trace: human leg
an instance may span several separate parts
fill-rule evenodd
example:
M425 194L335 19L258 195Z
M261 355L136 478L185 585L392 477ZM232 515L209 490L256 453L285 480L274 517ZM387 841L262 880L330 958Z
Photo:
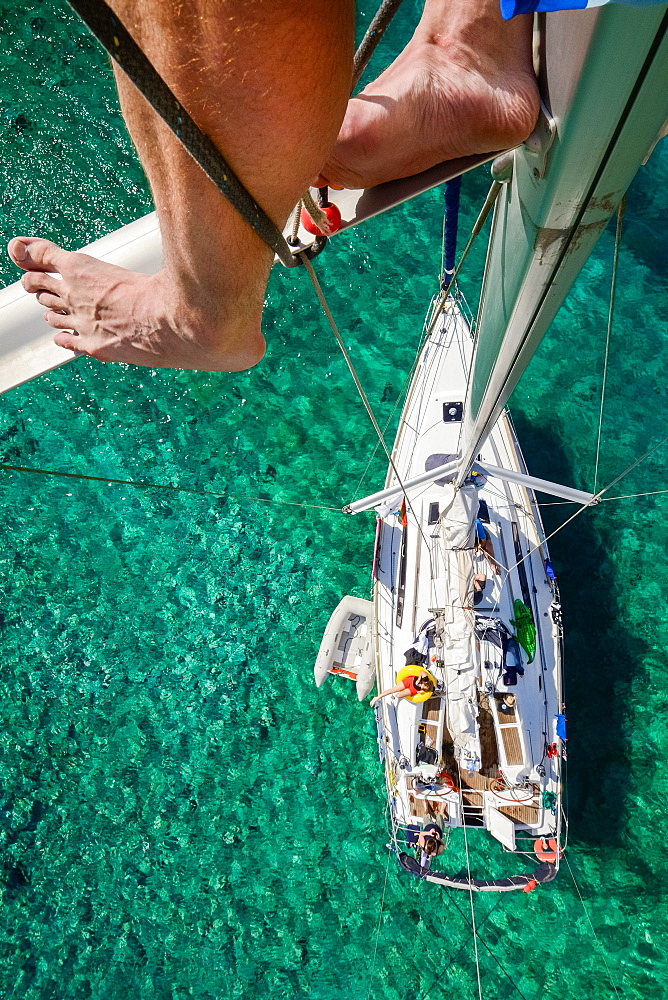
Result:
M422 171L441 161L471 154L509 148L522 142L533 128L538 112L538 90L533 70L531 45L532 15L524 15L505 22L499 12L499 0L426 0L423 15L410 42L390 67L350 102L339 138L319 178L348 188L366 187Z
M21 237L10 242L11 259L26 271L23 284L49 309L44 318L57 329L56 344L107 361L121 361L152 366L235 371L255 364L265 351L260 322L265 290L273 255L199 168L122 72L115 72L123 114L149 180L160 222L165 266L155 277L136 274L77 253L70 253L45 240ZM173 0L114 0L113 8L200 127L211 137L250 192L280 227L326 156L341 124L350 87L353 39L353 0L311 0L306 17L300 0ZM61 280L44 272L59 272Z

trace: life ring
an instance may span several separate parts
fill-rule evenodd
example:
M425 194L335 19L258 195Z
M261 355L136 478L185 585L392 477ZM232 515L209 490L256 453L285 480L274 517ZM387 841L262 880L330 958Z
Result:
M398 672L397 677L397 682L401 682L408 677L416 677L423 673L427 674L435 689L437 683L435 677L425 668L414 665L407 665ZM408 696L407 700L413 703L421 703L429 699L433 694L432 690L427 692L422 692L414 696Z
M557 859L562 857L564 849L560 847L555 839L538 838L534 842L534 853L539 861L555 863Z
M454 780L451 775L446 772L441 772L437 775L437 779L445 785L448 791L459 792L459 788Z

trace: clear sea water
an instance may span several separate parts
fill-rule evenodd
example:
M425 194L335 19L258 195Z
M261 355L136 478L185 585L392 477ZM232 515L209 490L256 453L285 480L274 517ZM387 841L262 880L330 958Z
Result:
M3 890L0 918L0 997L11 999L292 1000L463 1000L477 995L468 900L401 875L385 850L384 794L371 715L346 684L313 687L312 664L325 622L342 594L368 595L373 519L264 501L288 500L336 507L383 482L384 468L353 386L303 274L274 269L266 310L267 358L253 371L233 375L145 370L78 360L0 398L0 458L4 463L212 490L218 498L2 472L2 667L0 675L0 832ZM475 898L484 998L664 998L668 989L666 874L667 768L666 495L604 503L566 528L551 544L564 604L569 740L570 864L556 882L533 893ZM74 249L151 210L150 195L120 118L107 61L63 2L0 0L2 235L42 234ZM318 270L380 420L388 420L410 364L439 268L442 194L434 192L334 241ZM666 433L668 148L661 145L629 191L605 413L600 482L607 482ZM587 489L592 486L613 236L607 231L513 397L512 409L531 470ZM668 489L667 445L618 484L612 495ZM473 830L469 835L476 873L507 871L509 860ZM397 52L419 13L408 0L375 60L376 69ZM490 180L485 169L464 179L462 233L468 232ZM463 279L464 292L475 303L484 253L481 242ZM562 522L572 507L545 507L548 530ZM3 256L2 281L12 282L18 273ZM463 866L463 851L455 839L451 868Z

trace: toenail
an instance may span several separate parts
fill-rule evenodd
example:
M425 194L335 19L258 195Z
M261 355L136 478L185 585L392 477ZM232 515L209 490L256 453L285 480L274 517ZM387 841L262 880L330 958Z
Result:
M14 245L12 249L12 254L15 259L21 261L25 260L28 256L27 252L27 248L26 244L21 241L17 241Z

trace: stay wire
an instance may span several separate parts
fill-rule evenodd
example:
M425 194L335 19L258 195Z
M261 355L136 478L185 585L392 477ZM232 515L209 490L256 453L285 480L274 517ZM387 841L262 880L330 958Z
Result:
M528 1000L515 981L498 958L494 951L479 934L479 930L503 901L503 894L499 894L498 899L485 916L482 921L478 926L478 938L480 943L494 960L500 969L522 999L523 1000ZM445 898L450 905L454 906L468 927L471 928L471 924L461 907L456 903L455 899L446 893ZM464 941L450 960L450 964L455 963L459 954L468 942ZM427 992L422 996L421 1000L425 1000L428 994L438 980L438 977Z
M481 231L489 213L496 201L503 186L500 182L494 181L490 188L485 201L471 232L469 239L447 287L443 289L437 298L432 319L424 335L422 343L426 342L436 325L438 318L446 303L474 241Z
M599 503L608 502L616 500L638 498L648 496L668 494L668 490L661 490L659 491L655 491L610 497L604 497L600 499ZM546 502L541 503L537 506L542 507L575 503L578 501L567 501Z
M463 251L459 262L446 288L442 289L434 299L418 347L414 361L398 395L391 414L386 423L385 431L399 402L413 378L418 365L423 347L433 332L442 313L448 298L456 287L456 281L474 241L481 231L489 213L500 193L502 186L499 182L493 181L482 208L473 227L468 241ZM371 464L377 448L374 449L367 467ZM460 292L455 292L457 299L463 298Z
M610 982L617 997L619 998L620 994L609 966L606 959L605 950L596 932L585 904L574 874L567 856L564 859L569 870L574 886L595 940L599 948Z
M307 258L303 258L303 262L313 285L314 290L343 356L363 404L376 433L379 441L398 480L400 489L403 489L403 484L399 473L389 450L365 392L362 386L348 351L341 336L311 262Z
M476 928L476 935L480 943L497 965L511 985L523 1000L529 1000L525 995L499 959L495 952L480 935L480 930L491 917L493 913L503 902L503 895L499 894L496 902L492 905ZM457 903L454 897L446 892L445 899L449 906L453 906L461 917L464 923L469 929L473 930L473 926L464 911ZM468 945L468 938L461 942L457 950L448 961L450 965L455 963L460 953ZM442 978L440 973L422 995L419 1000L426 1000L433 988ZM397 846L396 830L391 820L389 834ZM390 811L387 804L385 811L386 820ZM548 996L555 996L549 992Z
M420 521L406 493L401 475L387 446L367 396L362 386L356 371L325 297L312 264L308 258L304 257L303 262L314 288L316 295L330 326L341 351L367 413L391 467L397 479L398 490L404 495L406 506L412 513L431 558L431 551L421 526Z
M602 495L634 469L661 446L668 441L668 435L665 435L659 442L649 448L635 461L593 497L591 501L581 506L577 511L537 545L529 549L525 555L507 570L506 580L511 572L545 544L585 510L601 501Z
M264 503L270 503L333 511L343 514L341 507L335 507L291 501L243 495L239 496L207 490L197 489L167 484L160 484L144 481L135 481L50 470L39 468L18 466L0 463L0 469L25 473L31 473L54 477L73 479L121 485L137 488L171 491L212 497L225 500L248 500Z
M391 856L388 851L384 884L383 889L375 937L373 957L369 977L369 984L367 994L367 1000L369 1000L372 987L372 980L375 973L376 962L379 936L384 907L384 903L389 873L389 867Z
M386 422L384 431L386 431L399 402L411 381L419 363L422 348L431 335L443 310L449 296L455 287L456 281L474 241L481 231L489 213L500 193L502 186L499 182L493 181L482 208L473 227L468 241L463 251L459 262L446 288L441 290L434 299L428 315L412 366L399 392L391 413ZM377 450L377 444L373 450L364 474L360 479L360 484L374 457ZM457 292L458 297L462 294Z
M622 224L626 203L626 195L623 196L618 208L610 292L607 327L602 383L595 458L594 483L593 493L596 493L598 478L603 415L607 384L609 353L611 334L614 312L617 278L619 255L621 240Z
M404 396L409 386L419 361L420 353L424 344L423 332L430 319L437 298L434 296L431 303L424 321L413 364L400 389L397 395L391 411L385 422L383 429L383 436L385 435L400 402ZM379 444L377 440L368 459L367 464L361 476L357 485L356 491L358 493L378 450Z

